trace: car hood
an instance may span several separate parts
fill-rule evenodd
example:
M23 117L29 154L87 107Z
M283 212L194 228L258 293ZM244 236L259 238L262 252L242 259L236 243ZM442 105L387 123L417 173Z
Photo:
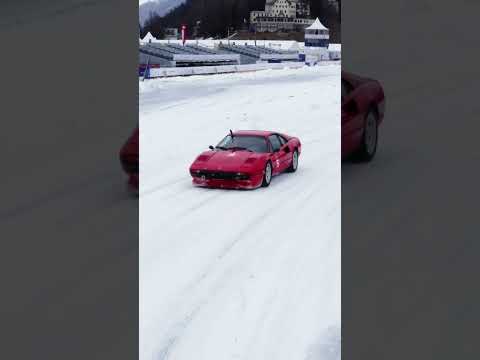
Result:
M246 168L254 168L258 162L257 160L262 158L262 154L253 153L248 151L236 150L238 151L227 150L229 151L207 151L198 156L192 165L192 168L205 170L226 171L238 171L243 170Z

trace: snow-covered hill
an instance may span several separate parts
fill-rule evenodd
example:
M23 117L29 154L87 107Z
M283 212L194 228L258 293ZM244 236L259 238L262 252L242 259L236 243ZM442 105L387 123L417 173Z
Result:
M340 65L328 65L320 67L264 71L252 73L152 80L141 83L140 92L140 238L140 360L201 360L224 359L259 360L323 360L340 359L341 292L340 171ZM230 129L270 129L298 136L304 143L298 171L293 174L283 174L273 179L270 187L249 191L231 191L194 188L187 169L198 153L217 143Z
M165 15L176 7L185 2L185 0L140 0L139 7L139 19L142 26L145 22L145 21L149 19L152 13L156 13L161 16Z

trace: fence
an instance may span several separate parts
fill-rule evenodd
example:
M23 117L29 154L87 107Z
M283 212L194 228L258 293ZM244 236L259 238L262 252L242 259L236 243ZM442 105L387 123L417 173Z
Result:
M153 68L149 69L149 78L168 77L183 76L202 75L213 74L230 73L247 72L271 69L298 68L305 66L305 64L300 62L285 62L281 63L262 63L238 65L205 66L186 67L176 68L168 67L158 68ZM325 65L332 63L328 61L323 61L322 64Z

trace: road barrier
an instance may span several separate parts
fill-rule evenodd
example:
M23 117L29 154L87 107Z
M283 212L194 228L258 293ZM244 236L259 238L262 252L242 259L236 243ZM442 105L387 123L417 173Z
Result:
M279 69L290 68L292 69L304 67L306 63L300 62L284 62L282 63L258 63L254 64L232 65L210 66L187 67L155 68L151 68L149 71L149 78L168 77L183 76L202 75L213 74L228 73L247 72L271 69ZM325 65L339 62L323 61L316 65Z

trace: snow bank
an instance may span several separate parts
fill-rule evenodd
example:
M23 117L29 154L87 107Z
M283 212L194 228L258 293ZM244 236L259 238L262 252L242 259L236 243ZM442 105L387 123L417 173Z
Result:
M233 65L208 66L168 68L168 67L150 69L150 78L163 77L194 75L214 74L223 73L243 72L248 71L255 71L268 69L299 68L305 65L302 63L297 62L295 63L259 63L255 64Z
M260 63L254 64L232 65L211 66L181 67L178 68L172 67L154 68L150 69L150 78L169 77L186 76L197 75L216 74L227 73L246 72L279 69L298 69L306 66L304 62L283 62L281 63ZM328 66L332 64L330 61L323 61L316 64L319 66Z

